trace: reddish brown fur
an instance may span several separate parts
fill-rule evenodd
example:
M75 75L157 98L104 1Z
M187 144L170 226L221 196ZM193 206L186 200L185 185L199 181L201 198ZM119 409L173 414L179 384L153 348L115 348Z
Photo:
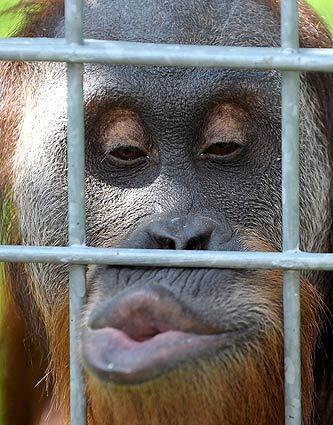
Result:
M17 265L14 267L8 266L6 272L6 288L3 292L5 304L4 314L5 316L3 328L5 364L4 383L4 387L3 394L5 407L4 414L4 423L13 425L34 424L38 421L42 412L47 396L45 384L45 371L47 364L46 359L41 353L38 340L22 317L22 311L18 306L9 289L15 285L26 285L26 279L23 265ZM17 397L18 393L23 396Z
M279 325L257 352L257 356L247 356L242 359L243 368L231 367L223 371L213 363L204 363L200 371L186 370L181 374L173 373L168 378L152 384L141 390L124 391L118 388L110 393L92 378L88 379L89 423L94 425L105 423L104 414L108 411L116 424L133 425L147 423L154 425L166 423L170 413L178 419L177 424L197 423L211 425L224 423L226 417L233 418L232 424L244 423L244 418L253 418L254 424L282 424L281 415L283 408L283 372L282 368L281 289L282 281L280 272L265 272L263 276L262 295L270 300L276 311L271 311L272 319ZM33 410L32 416L38 416L40 398L31 395L33 386L40 377L39 361L34 362L30 387L22 384L27 380L26 373L17 374L27 368L27 353L22 350L22 341L25 327L19 319L19 310L15 311L16 300L8 299L7 322L12 324L7 341L10 352L6 366L15 373L8 377L7 394L8 405L16 404L10 409L15 414L8 417L7 423L13 425L27 424L27 405ZM33 64L17 63L0 63L1 75L5 82L5 92L2 97L0 116L1 139L0 144L0 156L3 167L0 180L8 191L11 185L11 159L19 135L21 115L20 108L24 101L24 82L33 70ZM65 424L69 410L68 347L68 300L65 294L62 299L57 301L53 312L45 315L51 357L48 370L55 376L53 410L62 409ZM312 375L313 349L316 343L321 306L318 295L310 282L302 278L302 340L304 425L309 424L312 410L313 379ZM328 33L311 9L302 4L300 9L301 43L302 47L332 47L332 41ZM34 36L35 26L56 8L61 7L62 1L53 1L51 8L46 0L24 0L23 5L42 5L42 12L23 32L23 36ZM22 266L7 268L7 285L17 285ZM253 248L260 250L273 250L264 242L253 238ZM278 0L266 0L278 11ZM266 366L268 374L264 377L261 372ZM10 367L9 359L15 362L15 367ZM32 294L33 298L38 299L40 294ZM221 408L221 399L226 406ZM169 389L177 387L177 392Z

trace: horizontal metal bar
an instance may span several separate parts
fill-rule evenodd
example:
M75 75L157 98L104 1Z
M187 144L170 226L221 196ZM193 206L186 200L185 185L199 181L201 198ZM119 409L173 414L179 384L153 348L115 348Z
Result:
M83 45L66 43L65 39L0 39L0 60L48 61L73 63L77 62L166 66L185 66L260 69L267 69L317 71L333 72L333 49L294 49L246 47L233 47L163 44L124 42L120 41L86 40Z
M104 264L124 266L124 265L135 266L180 267L235 268L301 270L333 270L333 254L307 253L298 251L276 252L249 252L197 251L133 249L101 248L73 246L69 247L5 246L0 246L0 261L7 262L22 262L74 264Z

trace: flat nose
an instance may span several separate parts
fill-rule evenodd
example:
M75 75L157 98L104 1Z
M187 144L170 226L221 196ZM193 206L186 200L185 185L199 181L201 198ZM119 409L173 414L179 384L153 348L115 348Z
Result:
M202 216L177 216L172 218L164 218L152 221L138 229L127 241L127 245L138 248L159 249L182 250L217 250L221 249L221 245L231 239L231 231L229 227L218 222L208 217Z
M153 222L147 226L146 231L149 235L152 241L156 244L156 248L162 249L181 250L205 250L209 249L209 244L213 232L217 226L213 220L204 217L200 218L195 218L190 221L183 217L175 217L169 221L157 222Z

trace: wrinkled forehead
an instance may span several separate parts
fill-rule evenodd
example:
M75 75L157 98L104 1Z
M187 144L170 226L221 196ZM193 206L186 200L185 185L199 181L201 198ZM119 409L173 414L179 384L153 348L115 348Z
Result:
M279 43L279 21L265 0L148 0L144 1L130 0L86 0L84 29L86 38L132 41L176 43L193 44L263 46L275 45ZM64 30L64 21L62 17L56 27L55 36L63 36Z
M257 46L279 45L279 20L265 2L250 0L147 0L143 2L136 0L87 0L85 8L85 37L90 38L169 43ZM193 111L209 108L212 100L216 102L233 100L256 104L267 111L271 109L269 104L277 105L279 97L279 73L275 71L267 72L239 70L191 68L115 66L99 64L85 64L85 96L87 103L106 101L107 105L134 106L143 113L152 116L152 110L162 110L164 115L170 110L170 116L187 113L193 115ZM46 70L40 82L41 86L48 85L47 91L43 86L41 92L60 89L54 96L66 99L65 87L66 81L65 66L45 65ZM50 36L64 36L64 20L61 16L57 21L55 33Z

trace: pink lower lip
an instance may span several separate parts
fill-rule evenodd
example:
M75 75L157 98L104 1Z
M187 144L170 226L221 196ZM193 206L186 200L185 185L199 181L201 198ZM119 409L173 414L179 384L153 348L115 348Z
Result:
M156 335L149 339L139 342L130 338L123 332L114 328L104 328L95 330L88 328L84 331L82 345L82 355L87 368L101 379L122 384L138 384L156 377L172 369L178 364L195 358L204 353L214 352L222 344L227 347L234 338L230 338L231 334L200 335L171 330ZM240 332L235 332L234 336Z

